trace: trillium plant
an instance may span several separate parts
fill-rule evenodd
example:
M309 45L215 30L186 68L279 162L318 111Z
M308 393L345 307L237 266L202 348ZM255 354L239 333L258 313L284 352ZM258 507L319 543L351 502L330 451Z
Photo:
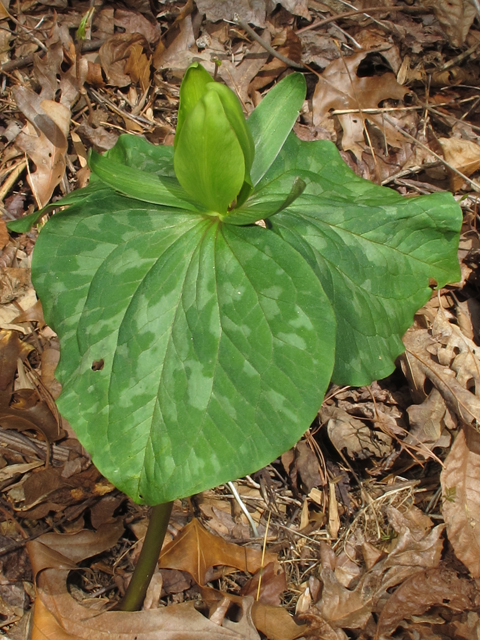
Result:
M415 311L429 299L432 280L439 287L460 278L456 254L462 213L449 192L410 198L357 177L342 160L334 145L327 141L301 142L291 131L306 95L304 76L293 72L271 90L246 120L236 95L194 62L182 80L175 146L153 146L143 138L125 135L104 156L91 152L91 184L55 205L69 205L50 219L39 235L33 258L32 273L47 321L59 335L62 357L56 373L64 388L58 406L105 477L136 502L154 506L144 550L122 608L137 609L157 558L172 501L254 472L293 446L314 420L330 381L340 385L366 385L393 372L395 358L403 351L402 336L412 322Z

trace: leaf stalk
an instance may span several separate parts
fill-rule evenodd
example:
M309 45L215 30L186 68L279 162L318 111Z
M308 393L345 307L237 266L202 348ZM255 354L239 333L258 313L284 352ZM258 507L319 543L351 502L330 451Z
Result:
M172 509L173 501L153 506L151 513L146 535L140 555L131 580L123 598L115 608L116 610L125 611L137 611L141 609L149 585L157 564L165 536Z

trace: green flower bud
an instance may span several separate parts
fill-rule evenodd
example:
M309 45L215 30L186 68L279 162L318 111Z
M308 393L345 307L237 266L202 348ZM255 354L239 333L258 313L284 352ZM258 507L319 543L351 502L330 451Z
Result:
M180 91L180 102L177 129L175 139L174 168L178 180L188 194L210 211L225 215L231 204L243 202L252 190L250 171L254 157L254 143L240 104L234 93L227 87L214 81L200 64L194 63L188 69L183 79Z

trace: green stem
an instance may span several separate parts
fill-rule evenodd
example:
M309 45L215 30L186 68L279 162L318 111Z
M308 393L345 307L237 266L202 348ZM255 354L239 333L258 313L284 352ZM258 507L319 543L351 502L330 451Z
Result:
M115 608L116 610L125 611L137 611L141 609L146 593L157 564L169 521L173 503L169 502L152 507L151 513L146 535L140 555L131 580L123 598Z

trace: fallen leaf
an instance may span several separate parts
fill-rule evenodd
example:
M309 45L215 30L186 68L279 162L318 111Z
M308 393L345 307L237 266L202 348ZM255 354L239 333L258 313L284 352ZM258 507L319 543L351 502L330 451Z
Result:
M442 26L450 41L453 46L459 47L464 43L470 28L477 14L474 3L466 0L420 0L420 4L427 8L433 9L435 15Z
M406 408L409 418L410 429L408 434L404 440L404 444L411 444L416 447L420 444L425 445L430 451L437 447L448 447L451 442L451 435L447 428L447 421L452 427L452 420L441 394L435 387L424 402L420 404L413 404Z
M441 145L445 159L448 163L468 177L477 171L480 167L480 146L472 141L453 137L451 138L440 138L439 141ZM450 171L451 183L452 191L457 191L462 187L464 180L457 174Z
M131 79L134 83L139 83L142 92L146 92L150 85L150 62L151 58L144 54L143 48L139 43L135 43L130 47L130 51L128 59L125 65L125 74L129 75Z
M461 352L455 356L450 366L442 365L437 362L442 358L440 352L443 347L439 341L433 337L428 330L414 327L408 330L403 339L406 348L406 352L402 359L402 365L405 374L414 389L420 391L419 398L427 378L438 389L445 401L448 408L465 424L469 425L475 421L480 421L480 398L469 390L460 382L461 376L461 370L458 366L459 374L452 370L453 362L463 353L463 358L470 357L472 351L465 338L457 341ZM460 379L456 376L460 374Z
M55 378L54 373L60 357L60 350L53 348L45 348L41 355L41 380L43 384L48 390L54 399L58 399L62 388L60 383Z
M1 249L2 251L9 241L9 236L5 220L1 219L0 220L0 251Z
M139 33L117 33L106 40L100 48L99 55L102 68L106 76L108 84L119 87L124 87L130 85L133 79L126 71L126 66L134 46L140 46L143 52L149 50L148 43L143 35Z
M36 93L24 86L14 86L13 93L18 107L29 121L15 140L15 144L21 151L25 152L35 165L35 171L29 173L27 179L37 202L39 208L45 206L49 201L55 188L63 178L66 165L67 139L70 120L70 110L65 106L50 100L42 100Z
M400 622L404 619L409 619L413 616L419 616L433 606L445 607L458 612L475 609L478 604L480 594L471 580L459 577L455 571L443 567L439 567L417 572L403 583L388 600L381 612L375 636L376 640L389 640Z
M225 541L220 537L210 533L194 518L171 542L162 549L159 561L160 568L175 569L188 572L200 586L206 584L206 575L208 570L217 565L232 567L244 572L255 574L262 566L262 551L236 545ZM276 555L266 551L263 566L276 561Z
M241 589L241 595L246 596L252 595L258 601L271 606L280 606L281 602L281 595L287 588L285 572L282 566L277 561L268 563L262 570L256 572ZM260 581L260 590L257 589Z
M457 556L467 567L474 578L480 577L480 540L478 532L480 528L480 434L468 426L466 431L460 431L445 461L444 469L441 474L441 481L443 493L442 511L447 527L447 534Z
M374 592L372 580L376 581L376 577L369 573L365 574L355 588L351 590L344 587L337 579L332 569L325 567L321 570L319 577L323 585L321 599L312 609L317 611L325 622L334 629L362 629L368 621L372 613Z
M31 282L31 276L30 269L15 267L4 267L0 273L0 303L3 305L18 299L28 291L33 289ZM18 307L17 312L14 316L18 316Z
M154 44L160 39L160 24L149 20L139 12L120 8L115 8L114 25L123 28L127 34L140 33L148 43Z
M339 453L346 450L346 454L351 458L355 459L364 460L373 456L377 457L381 457L390 453L392 446L392 439L381 431L371 429L366 422L361 421L348 414L345 410L334 406L326 407L321 411L321 418L322 422L328 418L327 429L330 440ZM329 410L328 415L326 410Z
M17 358L25 359L33 349L28 343L21 341L17 332L13 331L0 331L0 399L2 404L9 403L13 389L13 384L17 368Z
M307 20L311 21L311 16L309 12L307 0L280 0L280 4L290 13L304 18Z
M223 0L220 2L217 0L196 0L197 9L201 13L205 14L208 21L215 22L222 20L233 21L235 14L240 15L245 22L260 27L265 27L265 18L266 10L264 0L253 2L246 0Z
M197 640L200 636L215 640L260 640L251 618L252 599L244 597L241 606L243 616L238 624L224 619L221 626L213 623L196 610L193 602L133 613L108 611L99 613L98 609L81 606L70 594L66 582L70 571L77 568L77 563L109 549L116 543L123 531L121 519L111 524L105 525L95 532L85 530L72 535L52 533L43 535L26 544L33 568L37 594L34 611L32 640L140 640Z
M382 101L389 99L402 100L409 90L397 82L395 75L390 72L379 75L359 77L357 71L359 66L368 56L370 52L360 52L347 57L342 57L331 62L320 77L316 86L312 102L313 110L313 122L315 126L328 128L329 111L350 109L363 110L370 108L377 108ZM393 126L383 119L381 115L358 112L358 113L337 115L343 131L342 146L343 150L352 150L359 159L365 147L364 138L365 119L375 125L383 133L388 144L398 148L404 144L404 138Z

